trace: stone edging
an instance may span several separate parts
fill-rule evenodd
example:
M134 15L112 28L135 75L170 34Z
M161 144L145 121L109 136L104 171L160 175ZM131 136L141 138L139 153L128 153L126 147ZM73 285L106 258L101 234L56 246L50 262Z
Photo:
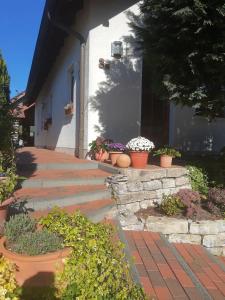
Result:
M225 220L210 220L194 221L190 220L180 219L165 217L161 217L149 216L146 220L142 218L138 219L134 214L133 218L128 218L127 222L121 217L121 225L124 230L143 230L162 233L166 236L169 242L176 243L185 243L198 244L203 246L211 253L215 255L221 255L225 256Z

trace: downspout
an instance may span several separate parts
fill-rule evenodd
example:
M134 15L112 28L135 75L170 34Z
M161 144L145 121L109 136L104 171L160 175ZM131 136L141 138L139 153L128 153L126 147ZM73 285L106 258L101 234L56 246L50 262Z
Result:
M73 36L77 39L79 40L80 44L80 107L79 128L79 143L78 156L81 158L85 158L86 152L85 154L84 143L84 99L85 79L85 52L86 42L84 37L78 32L72 29L67 27L61 23L57 21L53 20L49 12L48 13L48 18L51 23L56 27L62 30L68 34Z

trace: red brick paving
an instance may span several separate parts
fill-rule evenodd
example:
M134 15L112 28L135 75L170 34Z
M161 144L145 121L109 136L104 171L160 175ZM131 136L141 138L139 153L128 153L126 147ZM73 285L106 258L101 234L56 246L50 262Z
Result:
M176 249L178 250L180 254L185 260L189 266L201 283L207 290L210 295L215 299L225 299L225 273L220 266L210 259L210 257L204 249L200 245L180 244L175 244Z
M53 150L41 149L33 147L26 147L21 149L17 150L17 161L24 164L27 163L27 164L32 163L82 163L86 163L89 161L87 160L83 160L79 159L72 155L67 154L54 151Z
M188 275L171 250L164 241L163 241L158 233L146 232L125 231L125 235L128 242L131 255L134 257L134 262L140 277L140 280L147 295L150 297L152 296L159 300L176 299L204 299L195 285L191 277Z

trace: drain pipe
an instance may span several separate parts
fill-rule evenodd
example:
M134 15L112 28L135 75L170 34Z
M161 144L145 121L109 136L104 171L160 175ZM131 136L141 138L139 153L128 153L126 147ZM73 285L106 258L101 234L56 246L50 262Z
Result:
M55 20L53 20L49 12L48 13L47 15L49 20L55 27L60 29L65 32L69 35L71 35L78 39L80 43L80 106L79 127L79 143L78 156L81 158L85 158L84 139L84 98L85 78L85 51L86 41L84 37L78 32L72 29L67 27L63 24Z

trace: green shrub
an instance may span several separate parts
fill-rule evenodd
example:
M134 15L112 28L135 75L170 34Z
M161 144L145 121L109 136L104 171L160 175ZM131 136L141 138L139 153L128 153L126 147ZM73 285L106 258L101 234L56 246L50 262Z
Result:
M198 191L200 193L204 195L207 195L208 191L208 178L206 174L204 173L202 169L195 166L187 166L189 178L191 183L192 188L194 191Z
M181 201L181 200L178 196L174 195L165 195L164 194L162 203L160 204L160 208L164 214L165 214L168 216L173 216L179 214L183 209L184 211L185 206Z
M13 265L6 260L3 256L0 256L0 299L3 300L19 300L19 289L17 283L15 279L14 273L15 269Z
M71 215L57 209L50 213L47 217L43 218L41 222L46 228L52 232L59 234L64 238L64 245L72 247L72 252L70 256L66 261L65 266L63 271L57 275L56 286L58 289L58 295L61 300L68 300L75 299L84 300L88 299L121 300L142 300L146 298L141 288L133 283L129 270L129 266L125 260L124 252L122 250L122 244L115 239L112 226L100 223L96 224L92 223L85 217L78 213Z
M30 216L26 214L17 214L17 215L10 217L9 221L5 223L5 235L8 241L10 242L14 242L18 239L20 239L21 235L22 235L29 232L34 232L36 229L36 222L34 219L30 218Z
M63 248L62 243L63 243L63 239L56 234L51 232L49 232L46 230L42 230L40 231L32 232L28 232L22 235L21 236L16 242L10 245L11 249L15 252L20 254L33 255L38 255L45 254L47 253L56 251Z

